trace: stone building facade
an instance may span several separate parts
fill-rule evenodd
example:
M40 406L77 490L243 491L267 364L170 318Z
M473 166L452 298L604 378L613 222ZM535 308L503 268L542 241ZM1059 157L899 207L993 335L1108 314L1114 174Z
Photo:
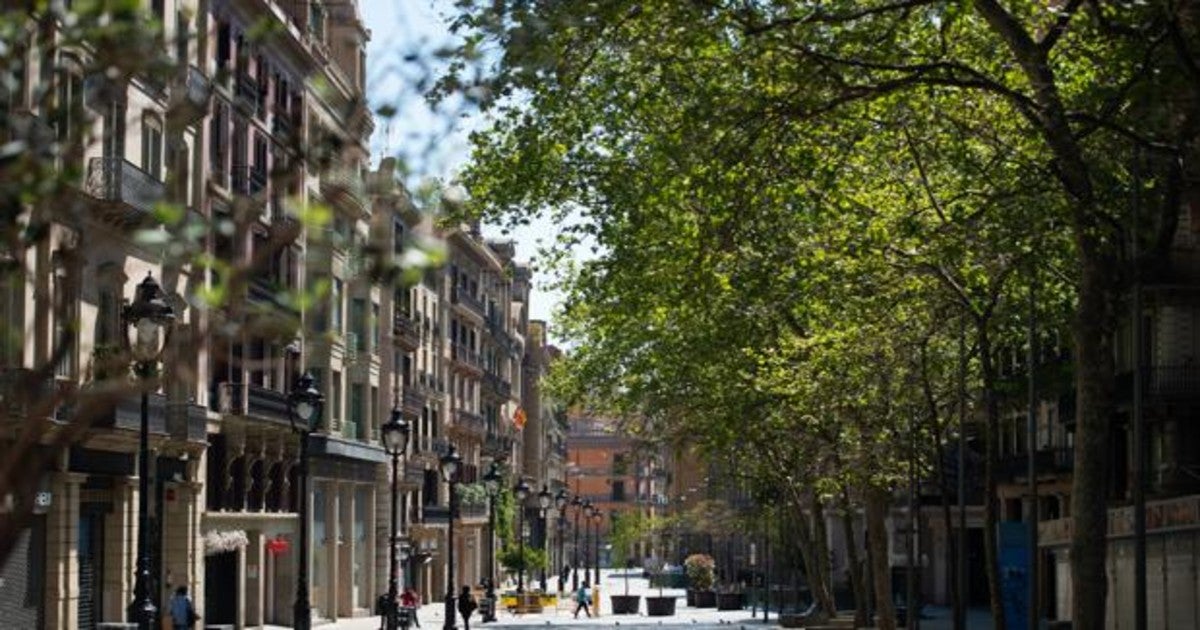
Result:
M409 420L413 433L400 472L402 578L430 601L444 594L449 494L438 473L438 458L453 443L465 459L462 483L477 483L482 468L496 458L521 471L521 432L512 424L522 403L529 284L515 283L513 245L487 242L475 229L438 227L414 206L389 159L372 172L366 142L374 127L364 98L366 29L353 2L286 3L275 0L158 0L146 3L146 15L160 23L173 66L162 81L138 75L116 81L87 71L95 49L61 39L54 22L34 13L7 74L1 132L6 140L47 139L68 126L85 127L91 140L58 167L81 173L66 195L78 218L51 225L48 238L12 262L0 282L4 331L0 362L6 413L0 421L0 448L18 445L18 426L30 416L47 418L46 448L74 411L65 405L40 407L34 395L17 409L12 388L28 385L32 368L50 362L57 347L66 347L45 390L73 398L113 379L107 359L124 351L127 334L121 311L147 273L159 281L178 315L150 401L150 512L140 519L137 468L140 409L136 389L115 396L39 479L36 512L1 571L0 608L20 627L73 629L129 620L138 527L150 526L151 593L161 610L175 586L188 586L206 623L251 627L291 624L299 558L307 559L314 619L368 616L389 579L391 459L381 446L379 428L395 408ZM164 264L162 251L138 238L135 228L159 229L161 202L169 202L199 227L194 246L218 265ZM299 441L291 423L286 393L306 370L314 375L326 401L311 441L308 496L298 494ZM455 517L456 582L476 585L485 572L487 506L461 505ZM445 247L447 264L409 278L407 253L417 247ZM308 505L311 549L298 549L298 508ZM296 220L314 206L327 210L328 219ZM394 276L379 272L386 260L402 263ZM216 308L204 303L216 291L225 297Z

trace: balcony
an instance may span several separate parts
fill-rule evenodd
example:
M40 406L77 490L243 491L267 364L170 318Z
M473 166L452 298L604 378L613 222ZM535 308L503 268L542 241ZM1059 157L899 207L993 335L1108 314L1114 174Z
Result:
M452 345L452 360L455 366L461 368L462 370L475 375L480 375L483 373L477 353L467 346L456 343Z
M266 188L266 172L258 167L251 165L234 165L232 172L232 184L231 191L235 194L247 196L256 196Z
M108 214L123 223L137 223L150 216L156 204L164 200L165 188L163 182L124 159L111 157L96 157L89 161L85 191L97 199L111 204Z
M432 440L432 451L440 457L449 453L449 449L450 443L448 439L439 437Z
M450 509L446 506L438 505L425 505L422 509L422 517L421 522L429 524L445 524L449 522Z
M424 483L425 470L424 465L419 462L409 461L405 460L404 466L402 480L407 485L420 487Z
M497 375L490 373L485 373L483 378L485 387L484 391L492 394L496 397L502 400L507 400L511 398L512 390L511 384Z
M419 418L423 411L426 401L425 395L412 387L405 387L403 392L402 403L403 414L411 418Z
M173 80L168 109L168 115L173 125L186 126L201 120L208 112L213 91L211 82L198 67L190 65Z
M413 351L419 349L421 339L419 330L416 322L405 313L397 311L394 315L393 332L393 337L397 345L408 351Z
M370 215L370 208L366 201L363 183L360 172L347 168L340 168L332 167L320 174L320 186L322 195L331 203L348 212L361 215Z
M234 85L234 101L236 106L248 116L256 116L260 114L262 96L260 86L254 78L246 74L238 73L235 78Z
M1073 469L1073 447L1052 447L1038 450L1034 456L1036 471L1039 476L1045 476L1055 474L1070 474ZM997 463L997 478L1002 481L1009 481L1028 478L1028 457L1026 453L1003 456Z
M495 317L488 317L486 329L493 340L502 350L510 354L515 354L519 349L515 341L512 337L505 329L502 321Z
M468 291L462 287L458 286L453 286L451 292L451 303L459 306L465 311L482 320L486 317L486 311L482 302Z
M224 414L257 418L290 427L287 397L285 393L249 383L223 382L218 385L217 400L217 411Z
M1145 401L1155 403L1174 403L1195 401L1200 399L1200 366L1190 365L1142 367L1142 394ZM1117 375L1116 392L1116 399L1122 402L1131 403L1133 396L1133 371L1128 371Z
M481 437L485 435L487 431L486 420L481 416L469 411L460 409L456 412L454 426L461 431L476 435Z
M488 433L483 444L483 451L484 455L496 458L506 458L511 454L515 441L511 436L494 433Z

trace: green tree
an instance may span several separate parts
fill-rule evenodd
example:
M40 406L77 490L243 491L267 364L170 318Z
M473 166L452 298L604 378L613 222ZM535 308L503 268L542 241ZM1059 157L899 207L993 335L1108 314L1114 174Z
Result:
M1152 156L1139 239L1147 260L1162 260L1174 228L1182 169L1195 162L1196 110L1185 105L1197 92L1196 7L1188 3L1105 4L927 0L913 2L731 3L630 2L464 4L457 25L469 33L470 52L498 42L502 57L477 90L495 113L495 129L476 135L475 163L464 178L481 211L523 222L531 212L549 211L563 224L561 245L594 244L600 257L571 273L567 331L580 338L580 381L617 399L624 408L643 407L653 422L728 433L734 425L718 409L756 409L775 401L755 386L755 354L774 354L779 330L804 339L820 338L823 311L846 295L842 274L823 275L831 267L856 265L860 251L831 249L819 236L853 231L879 243L893 239L887 219L903 215L905 195L881 189L887 207L860 207L845 191L857 188L841 167L875 161L870 136L904 128L909 113L934 100L947 111L971 111L979 100L990 100L999 125L967 130L976 140L999 139L1002 146L1031 149L1027 162L1040 165L1044 192L1054 204L1025 206L1028 212L1062 209L1061 234L1069 239L1077 411L1072 553L1073 621L1082 627L1103 626L1106 504L1104 486L1114 371L1112 350L1121 292L1112 279L1126 277L1124 210L1132 146ZM862 410L891 409L852 403L859 413L830 415L883 449L896 427L878 426ZM931 191L968 192L993 174L943 168L938 173L956 172L965 186L929 181ZM987 301L960 299L978 338ZM873 383L876 402L904 380L893 378ZM443 88L464 87L470 55ZM1034 199L1022 194L995 214L1008 215ZM971 282L981 296L1004 294ZM920 240L934 235L918 226L910 236ZM851 313L858 318L876 317L873 310ZM707 418L692 421L701 406Z

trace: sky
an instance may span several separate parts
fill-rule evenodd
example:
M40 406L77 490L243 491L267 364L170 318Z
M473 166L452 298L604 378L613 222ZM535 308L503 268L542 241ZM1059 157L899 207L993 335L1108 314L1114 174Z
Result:
M413 173L410 186L425 176L450 181L469 158L468 133L484 127L485 121L478 113L451 106L449 110L432 111L421 94L444 67L435 53L455 42L445 19L453 12L453 0L360 0L361 15L371 34L367 52L368 98L374 110L386 105L397 107L397 113L390 121L379 117L370 148L375 160L388 156L403 156ZM539 239L548 243L554 238L555 228L546 221L536 221L503 237L497 228L484 226L485 236L514 239L519 259L532 262L538 268L535 256ZM563 297L545 287L549 278L545 273L537 272L531 298L530 317L553 322L552 314ZM551 340L559 339L551 325Z

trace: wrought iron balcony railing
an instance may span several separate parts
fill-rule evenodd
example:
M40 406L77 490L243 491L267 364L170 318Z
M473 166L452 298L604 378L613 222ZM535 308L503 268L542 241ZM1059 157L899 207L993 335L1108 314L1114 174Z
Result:
M394 338L399 345L410 350L416 350L420 345L420 332L416 322L405 313L397 311L394 316L393 329L393 334Z
M487 427L485 419L479 415L469 411L460 409L456 412L455 419L456 426L467 431L480 435L484 435L487 431Z
M163 182L124 159L113 157L96 157L89 161L87 178L85 189L87 193L100 200L120 203L133 212L146 215L152 212L154 205L164 199L165 189Z
M481 317L486 317L486 311L482 302L478 298L462 287L458 286L453 286L451 292L451 302L462 306Z
M461 344L456 343L452 345L452 360L461 365L469 367L475 370L480 370L479 358L476 352L470 348Z

